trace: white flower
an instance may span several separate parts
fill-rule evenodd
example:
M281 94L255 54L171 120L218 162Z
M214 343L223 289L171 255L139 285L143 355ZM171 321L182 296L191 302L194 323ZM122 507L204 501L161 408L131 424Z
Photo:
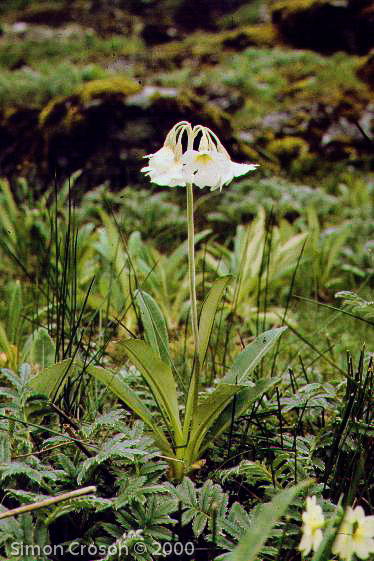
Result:
M230 158L224 153L216 151L206 150L187 150L182 157L182 161L184 165L184 173L186 178L186 182L191 182L200 188L211 187L211 191L219 188L221 190L223 185L232 181L233 178L244 174L257 168L256 164L240 164L232 162Z
M303 522L302 530L303 534L298 549L302 552L304 556L308 555L311 550L316 551L321 543L323 536L321 528L324 526L324 518L321 507L316 502L316 496L306 498L307 508L302 516Z
M361 559L367 559L370 553L374 553L374 516L366 516L362 506L358 506L354 509L348 507L336 539L333 545L332 552L337 555L342 559L346 561L350 561L354 553Z
M148 166L142 168L141 171L145 173L149 176L152 182L158 185L174 187L175 186L185 186L182 163L176 159L176 155L171 148L167 146L164 146L154 154L143 156L149 158Z
M144 156L149 159L148 166L142 168L142 172L146 173L152 182L164 186L183 186L187 183L191 183L201 188L210 186L211 190L217 189L230 182L233 178L247 173L257 168L257 164L241 164L232 162L227 152L215 134L208 128L198 125L193 128L188 122L184 121L176 124L169 132L163 147L155 153ZM186 150L183 154L182 139L185 133L187 137ZM201 135L198 150L194 149L194 144L198 135Z

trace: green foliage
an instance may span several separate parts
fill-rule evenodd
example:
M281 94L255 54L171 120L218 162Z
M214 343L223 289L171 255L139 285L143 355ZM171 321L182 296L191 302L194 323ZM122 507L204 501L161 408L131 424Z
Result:
M332 503L373 505L373 367L371 341L372 315L373 179L359 168L366 164L352 157L351 166L330 164L328 173L313 154L316 176L310 174L299 184L261 172L226 189L200 197L195 206L202 231L195 241L200 322L198 356L202 374L199 388L193 382L193 353L189 330L186 225L178 189L160 192L129 185L120 193L109 193L105 187L82 196L82 202L72 209L67 183L52 202L49 192L34 198L34 183L0 181L0 367L0 410L0 510L31 503L95 481L97 494L0 521L0 558L24 561L28 556L12 556L11 542L41 545L67 539L59 529L73 530L80 544L124 545L132 558L144 561L156 558L156 541L188 540L207 551L207 559L295 559L306 490L299 482L313 477L308 493L315 494L329 517L323 541L313 560L328 561L343 510ZM222 36L201 32L164 47L172 56L162 59L162 46L149 49L160 70L151 75L160 84L183 89L186 84L229 108L236 146L243 148L257 128L279 117L293 120L290 102L299 108L302 121L304 108L317 100L343 111L346 90L359 104L367 94L354 75L360 60L341 53L325 58L312 52L252 47L236 54L216 52ZM93 95L104 90L123 63L130 76L150 76L137 16L124 36L99 37L95 32L56 32L53 37L17 39L4 22L0 46L0 103L40 106L55 96L80 91L91 104ZM304 140L280 139L269 128L254 148L272 147L260 155L273 163L275 153L296 145L309 157ZM258 2L250 2L235 11L234 21L253 24L263 17ZM142 527L147 554L134 553L135 532ZM264 325L278 326L287 311L288 333L276 328L254 339ZM359 349L365 339L367 346L356 363L346 349ZM197 53L180 64L181 51ZM231 28L232 14L218 23ZM31 4L25 0L9 0L10 5ZM5 120L14 109L4 110ZM114 81L119 92L124 83Z
M78 483L81 484L92 480L93 472L98 469L98 467L109 460L123 460L127 463L133 463L137 455L141 455L145 456L149 454L145 448L151 443L146 440L142 442L137 439L127 440L123 434L118 434L106 440L98 454L89 458L83 462L78 478Z
M304 101L322 97L327 102L333 103L340 99L342 90L350 88L361 91L365 87L358 82L355 74L358 64L358 60L343 53L337 53L327 58L307 50L291 50L278 47L267 49L255 47L250 47L240 53L226 55L220 66L210 70L203 78L198 77L206 83L219 80L232 89L238 89L246 96L247 102L244 108L236 114L237 120L242 119L241 128L244 124L252 124L260 117L264 116L276 107L279 112L290 102L290 97L284 94L301 90L300 98ZM262 103L257 103L260 98Z
M217 476L223 483L227 480L239 476L244 478L249 484L254 485L258 483L272 483L273 479L271 471L264 464L247 460L242 460L240 463L232 468L221 470L217 473Z
M48 526L60 518L70 514L75 515L83 513L85 516L90 511L94 511L95 513L99 513L112 507L112 501L107 499L92 497L77 497L69 500L69 502L58 506L54 510L45 520L45 524Z
M344 309L357 316L362 318L371 319L374 314L374 301L368 301L360 296L356 293L349 291L341 291L337 293L336 292L335 297L341 299Z
M54 362L56 351L54 343L51 337L48 333L47 329L40 327L35 330L28 338L25 343L23 349L23 356L24 360L28 360L38 368L45 368L51 366Z
M306 247L306 257L304 266L312 269L312 273L310 277L316 291L334 286L342 280L336 276L336 269L339 261L339 257L343 247L346 242L350 232L350 228L349 224L344 224L338 228L321 229L317 213L313 207L308 207L307 213L309 224L309 236L308 243Z
M140 41L136 42L134 38L121 36L112 36L108 38L99 37L95 32L91 32L81 33L77 32L73 33L57 34L53 37L47 37L33 38L21 40L3 41L0 50L0 66L10 68L14 68L20 61L35 68L37 64L45 63L46 58L51 65L54 65L62 59L77 63L93 59L95 55L97 59L104 56L114 56L126 53L136 46L140 46Z
M202 200L202 209L207 212L207 216L210 222L222 224L232 228L237 225L245 222L255 216L259 207L263 207L267 213L272 211L278 220L285 219L291 216L296 216L303 220L306 207L312 206L318 210L319 218L325 218L334 212L338 212L339 202L338 198L328 193L318 185L298 184L282 177L253 177L249 180L244 179L231 189L218 193L212 193L207 196L204 204ZM214 210L209 209L214 200Z
M40 522L35 524L31 514L27 513L17 518L8 518L4 520L0 520L0 546L3 546L8 559L15 561L44 561L44 556L37 555L38 551L49 542L47 529L45 525ZM35 546L35 549L29 548L31 555L22 554L21 546ZM2 506L0 506L0 512L4 512L7 510ZM18 557L17 553L21 553Z
M150 390L157 405L158 411L162 418L167 429L167 434L154 419L151 412L119 375L99 367L87 366L87 371L104 383L138 415L152 431L155 441L170 462L174 475L178 480L201 455L208 430L212 429L211 438L215 437L229 426L231 415L229 409L232 398L238 393L238 400L235 413L238 417L265 392L277 383L277 379L261 380L249 387L247 380L250 374L264 355L283 332L284 328L265 333L238 356L232 368L216 387L210 396L205 396L195 405L191 406L191 388L188 392L183 427L180 419L177 390L171 367L162 361L159 357L143 340L126 340L121 343L126 352L139 370ZM44 369L37 378L37 390L50 395L56 385L53 379L57 377L63 383L61 375L66 369L65 363L59 363L52 367L52 373ZM75 360L74 367L80 369L81 365ZM172 437L171 443L167 436L168 432ZM238 385L231 381L238 380Z
M311 483L307 481L285 490L278 493L270 503L265 504L260 507L251 527L247 532L238 545L228 557L228 561L241 561L244 557L250 561L255 561L262 548L269 536L274 526L286 512L290 504L298 494Z
M260 318L263 324L267 321L273 324L278 322L285 312L282 308L268 307L266 301L264 312L258 308L259 297L269 291L273 292L282 285L285 277L290 277L298 263L306 237L305 233L297 234L287 222L283 221L280 227L271 227L266 223L265 212L260 208L257 218L246 227L241 225L237 227L233 249L231 250L217 243L209 243L209 252L206 257L210 267L221 275L233 275L236 280L227 290L227 296L234 311L243 319L249 322L253 331L255 326L255 320Z
M169 346L168 334L166 326L165 320L157 303L150 295L140 289L135 295L140 306L141 316L147 341L152 348L159 356L161 360L166 363L170 363Z
M39 106L58 96L72 95L81 85L94 80L109 78L112 74L107 68L106 59L110 57L131 55L136 50L143 50L143 44L140 37L134 35L103 38L91 31L83 34L61 34L57 37L44 37L19 40L11 36L0 45L0 102L4 105L29 105L31 99L34 106Z
M188 289L188 274L186 262L187 250L187 242L183 242L168 256L162 254L150 243L144 243L138 231L133 232L127 240L118 224L114 223L107 213L101 210L100 215L106 228L99 229L99 238L96 248L103 261L103 268L98 279L100 299L95 296L90 298L92 304L109 307L110 312L116 318L120 318L125 314L124 323L128 329L133 330L135 321L134 313L132 309L133 294L139 287L146 292L156 301L162 312L169 330L176 329L187 311ZM210 231L206 230L196 235L196 244L208 236ZM198 283L202 281L202 275L198 275ZM197 260L201 259L203 254L199 252Z
M186 223L186 219L184 213L181 208L175 201L171 199L170 193L164 191L152 193L152 189L151 185L145 189L135 188L130 185L118 196L111 195L111 199L116 207L119 204L120 212L118 220L121 227L128 234L135 231L140 231L142 239L149 240L156 240L164 247L174 246L176 238L181 241L185 237Z
M182 516L182 524L187 524L192 522L192 528L195 536L198 538L207 526L211 532L217 520L223 517L226 512L228 500L218 485L215 485L208 479L197 493L193 482L186 476L181 483L175 489L176 497L181 501L184 508Z

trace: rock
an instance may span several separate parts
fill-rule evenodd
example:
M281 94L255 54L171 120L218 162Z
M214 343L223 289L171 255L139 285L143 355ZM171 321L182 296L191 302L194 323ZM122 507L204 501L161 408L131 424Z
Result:
M38 109L8 109L0 112L0 175L10 177L14 175L28 174L32 168L33 156L33 148L36 141L37 143L39 138L38 129Z
M199 29L217 29L217 20L223 14L232 12L246 2L244 0L183 0L177 4L174 16L175 23L180 29L188 31Z
M374 45L374 2L366 0L362 1L352 0L277 0L272 7L272 20L279 30L284 40L296 47L310 49L326 54L341 51L358 54L366 54Z
M141 35L146 44L151 46L169 42L170 40L174 38L176 31L172 26L164 22L158 22L145 22Z
M49 27L55 30L70 24L81 25L85 27L94 29L98 34L108 36L112 34L126 33L130 31L134 24L135 15L131 14L124 8L121 9L116 6L116 2L106 2L102 3L97 0L90 6L89 2L78 2L66 0L64 3L56 2L33 2L27 3L24 7L20 6L19 9L10 12L9 19L16 18L14 22L21 21L30 28L35 25L39 27Z
M372 49L370 53L364 58L364 60L358 68L357 73L358 77L365 82L370 86L371 90L374 90L374 49Z

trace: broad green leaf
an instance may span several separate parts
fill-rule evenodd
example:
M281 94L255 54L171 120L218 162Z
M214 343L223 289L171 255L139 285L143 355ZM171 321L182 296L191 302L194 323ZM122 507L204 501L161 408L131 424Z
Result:
M130 234L128 241L128 251L132 259L137 258L141 258L143 262L152 261L152 249L148 245L144 243L141 236L141 232L135 231Z
M4 228L8 229L12 232L12 225L10 221L16 221L18 213L18 208L13 196L8 180L2 179L0 182L0 190L3 195L5 205L4 203L0 206L8 211L9 221L3 224Z
M136 299L139 303L141 314L141 316L148 342L152 348L166 364L170 364L168 333L165 320L157 303L149 294L142 290L137 290L135 296Z
M22 299L22 295L21 286L18 280L12 284L10 290L8 306L8 316L6 328L7 333L10 343L17 345L18 341L18 335L20 327L21 321Z
M5 330L1 322L0 325L0 349L7 354L11 354L11 344L8 338Z
M33 332L27 340L22 351L23 357L35 365L39 365L42 369L48 367L54 364L55 356L55 347L53 341L49 335L47 329L40 327Z
M231 400L233 396L241 390L241 386L235 385L221 384L198 406L196 411L192 420L192 428L190 438L187 445L189 460L192 462L198 459L198 455L201 444L207 432L219 415L226 407Z
M134 413L138 415L153 432L157 444L163 452L173 457L173 453L166 437L164 433L154 421L154 416L138 397L134 391L128 386L118 373L115 373L101 367L89 365L86 371L105 385L131 409Z
M223 293L231 277L227 276L218 279L214 282L203 304L199 324L199 355L200 367L204 362L206 354L217 308L220 302Z
M229 428L233 418L238 418L259 398L268 390L273 386L280 381L279 376L278 378L264 379L258 381L254 387L245 387L238 392L235 397L235 401L231 401L224 409L215 421L209 434L209 442L213 440L223 432ZM200 456L209 445L210 442L206 443L201 451ZM233 407L235 407L235 411L233 411Z
M30 386L35 393L46 394L50 399L54 399L59 396L69 376L76 374L77 369L81 368L80 364L74 362L69 358L44 369L31 380Z
M179 414L176 383L172 373L170 365L163 362L150 346L141 340L130 339L121 342L121 345L125 350L133 363L142 374L152 393L169 428L175 436L177 445L181 445L182 441L182 432Z
M287 328L288 327L280 327L265 332L260 335L239 354L235 359L231 368L221 381L221 383L228 384L238 384L240 385L246 383L249 375L268 351Z
M260 506L252 526L246 533L237 546L228 557L228 561L256 561L273 528L279 521L286 512L289 506L300 492L313 483L310 479L291 488L283 490L274 497L271 502Z

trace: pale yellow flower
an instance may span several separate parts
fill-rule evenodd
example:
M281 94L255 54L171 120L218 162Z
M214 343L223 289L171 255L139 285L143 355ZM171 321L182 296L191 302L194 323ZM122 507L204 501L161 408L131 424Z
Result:
M324 525L324 516L321 508L316 502L316 496L306 498L307 507L305 512L303 512L302 518L303 522L302 531L303 535L298 548L303 554L304 556L308 555L311 550L316 551L321 543L323 538L322 530L321 529Z
M348 507L341 525L336 539L333 545L332 552L337 555L344 561L350 561L354 554L361 559L367 559L370 553L374 553L374 516L366 516L362 506L358 506L354 509Z

